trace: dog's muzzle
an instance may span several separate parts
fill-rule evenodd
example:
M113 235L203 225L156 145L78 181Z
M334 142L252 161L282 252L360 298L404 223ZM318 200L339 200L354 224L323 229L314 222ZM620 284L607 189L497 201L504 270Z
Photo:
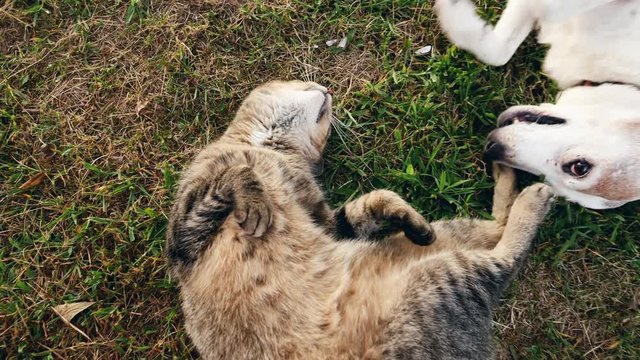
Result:
M483 161L487 164L497 161L504 160L506 149L501 143L493 141L490 138L485 147L483 155Z

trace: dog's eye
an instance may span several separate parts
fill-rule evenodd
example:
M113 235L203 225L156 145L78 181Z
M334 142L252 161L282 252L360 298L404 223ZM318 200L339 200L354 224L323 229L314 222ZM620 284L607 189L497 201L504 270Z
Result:
M585 160L577 160L563 165L563 170L567 173L575 177L580 178L586 176L590 172L592 168L592 164Z

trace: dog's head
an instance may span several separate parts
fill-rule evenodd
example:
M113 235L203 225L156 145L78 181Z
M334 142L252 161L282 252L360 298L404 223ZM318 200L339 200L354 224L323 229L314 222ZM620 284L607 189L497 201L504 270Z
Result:
M547 182L555 188L557 194L588 208L599 209L614 208L631 201L640 199L640 91L627 86L617 85L603 85L598 87L569 89L563 93L556 104L543 104L539 106L515 106L500 115L498 122L499 128L491 133L485 152L487 160L503 163L537 175L544 175Z

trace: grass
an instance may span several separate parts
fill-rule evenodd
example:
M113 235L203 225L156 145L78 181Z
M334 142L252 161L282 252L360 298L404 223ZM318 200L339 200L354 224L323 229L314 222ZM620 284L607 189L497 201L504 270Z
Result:
M551 101L557 89L539 71L544 51L531 38L506 67L490 68L450 46L440 32L428 1L380 0L369 2L279 0L275 1L197 0L178 4L168 1L6 1L0 6L0 291L0 358L183 358L196 355L183 330L175 284L167 276L162 253L167 214L180 169L201 148L222 132L246 92L266 79L313 79L336 90L336 113L345 125L331 139L321 180L335 205L374 188L387 188L398 191L431 219L471 216L486 217L490 204L492 182L482 170L479 154L498 113L514 104ZM640 359L640 255L636 235L640 230L639 206L632 204L613 211L593 212L560 201L546 221L526 270L507 295L496 318L496 336L501 359ZM88 335L87 339L67 325L51 310L54 305L79 301L96 302L71 322ZM324 41L348 35L351 44L343 51L326 47ZM496 18L502 5L496 0L485 0L482 8L487 17ZM434 46L431 56L416 56L413 51L427 44ZM20 189L30 178L32 187Z

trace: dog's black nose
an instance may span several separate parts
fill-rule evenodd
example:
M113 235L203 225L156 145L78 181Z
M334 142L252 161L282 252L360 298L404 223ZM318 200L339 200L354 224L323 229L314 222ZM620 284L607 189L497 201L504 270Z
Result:
M485 147L483 157L483 161L487 164L497 160L503 160L505 153L505 147L501 144L497 142L490 140Z

